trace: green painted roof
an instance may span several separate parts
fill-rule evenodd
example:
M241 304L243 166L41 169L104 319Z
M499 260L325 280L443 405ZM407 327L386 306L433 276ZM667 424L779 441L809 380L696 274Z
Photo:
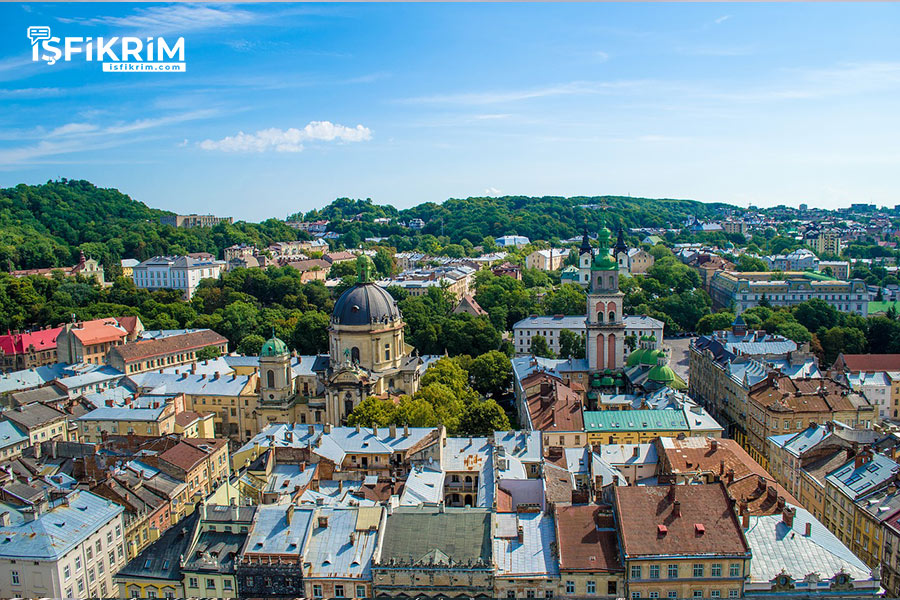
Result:
M596 255L592 263L591 268L592 271L608 271L617 269L616 263L609 254L606 253L605 249L601 249L600 253Z
M274 336L263 344L260 354L260 356L280 356L289 352L285 342Z
M614 385L614 381L611 376L607 376L602 378L601 382L601 386L606 387L611 387Z
M669 409L618 410L599 411L587 411L583 412L585 431L593 432L636 431L651 430L682 430L686 431L689 429L682 410Z
M481 560L489 565L492 559L491 536L491 513L484 509L447 508L442 512L437 507L421 507L412 508L402 507L395 509L387 519L383 536L382 560L387 561L394 559L403 563L427 561L435 550L446 556L453 565Z
M674 371L668 365L657 365L650 370L648 374L648 379L655 382L666 383L676 381L677 377Z

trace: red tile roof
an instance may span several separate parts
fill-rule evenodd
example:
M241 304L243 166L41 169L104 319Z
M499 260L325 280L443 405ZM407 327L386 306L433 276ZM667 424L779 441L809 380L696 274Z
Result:
M721 554L738 555L749 554L749 550L732 504L723 485L719 484L704 485L658 486L622 486L614 488L618 527L626 557L661 555L710 555ZM680 503L680 515L675 515L675 501ZM698 532L697 524L703 525L703 533ZM666 528L661 532L660 524Z
M160 459L187 472L194 468L210 455L226 444L224 440L209 439L203 438L190 438L181 441L158 456Z
M840 354L835 363L836 368L845 368L853 373L866 372L900 371L900 354Z
M33 345L36 351L42 351L56 349L56 339L62 330L62 327L55 328L15 334L10 333L0 336L0 349L5 354L22 354L27 352L28 348Z
M127 330L120 326L116 318L108 318L104 319L97 319L78 323L71 328L71 333L85 345L92 345L122 340L127 336Z
M581 431L585 428L582 413L582 395L564 384L556 378L546 373L537 373L523 380L523 387L528 388L534 385L538 385L538 390L526 399L533 429L541 431Z
M562 506L556 505L555 520L559 545L559 562L561 571L608 572L625 570L618 552L618 545L613 516L605 513L604 508L596 505L580 505Z

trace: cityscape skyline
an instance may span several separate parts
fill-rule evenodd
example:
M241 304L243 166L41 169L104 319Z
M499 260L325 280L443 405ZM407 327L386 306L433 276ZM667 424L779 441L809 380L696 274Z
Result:
M252 221L318 208L338 197L368 198L403 208L424 202L483 195L622 195L679 198L757 206L784 204L835 208L853 203L898 204L890 186L898 162L895 99L900 83L900 63L890 30L899 8L890 4L853 5L610 5L355 5L30 4L3 6L0 70L0 186L68 177L117 188L154 207L180 212L212 212ZM185 39L186 73L108 73L81 59L51 65L32 61L26 31L32 25L48 25L56 36L158 36Z

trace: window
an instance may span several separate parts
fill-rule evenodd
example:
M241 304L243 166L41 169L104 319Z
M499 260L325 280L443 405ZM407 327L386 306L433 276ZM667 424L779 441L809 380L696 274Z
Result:
M96 551L98 554L102 551L102 547L101 540L98 539L95 544L95 547Z
M85 590L84 582L82 578L78 578L77 582L77 586L79 594L83 594Z
M12 570L11 572L10 570L11 580L11 584L16 586L19 585L19 575L17 571L16 570Z
M617 582L614 580L610 580L606 583L608 588L607 595L617 596Z
M633 600L642 598L641 597L641 592L636 592L636 591L631 593L631 597Z
M323 597L322 586L317 584L318 585L313 585L313 596L316 598L321 598Z
M212 589L214 590L216 588L215 581L213 578L206 578L205 582L206 584L206 589Z
M655 591L651 591L650 593L649 591L649 598L653 599L654 598L659 598L659 592Z
M356 588L356 597L361 599L366 597L366 593L365 586L361 585L357 585Z
M513 590L508 590L506 596L509 599L515 599L515 591Z
M729 590L729 598L737 598L739 597L739 593L738 590L732 589L733 590Z
M711 571L710 573L711 577L721 577L722 573L722 565L719 563L715 563L711 565Z
M137 589L132 589L131 591L130 589L131 598L139 598L140 596L140 591Z
M535 598L535 591L533 590L527 590L526 593L526 598Z
M651 565L649 568L649 579L660 579L660 569L659 565Z
M97 567L97 572L99 575L103 575L105 571L104 564L102 560L102 559L98 562Z
M93 583L95 579L95 572L93 568L89 568L88 571L88 582Z
M586 584L586 589L587 593L591 594L595 594L596 592L596 582L592 580L588 580Z
M148 598L154 599L157 598L157 592L154 590L148 590L147 592Z
M694 590L693 593L693 597L696 598L701 598L703 597L703 593L702 590Z
M121 527L120 525L116 525L115 530L115 534L117 538L120 537L121 537Z
M674 579L678 578L678 564L669 564L667 568L667 577L670 579Z
M70 565L65 565L64 568L64 580L69 580L71 575L71 570L69 566Z
M79 571L81 568L81 559L80 557L76 557L75 560L75 567L76 571Z
M548 600L553 598L553 592L552 590L549 590L545 591L545 598L548 599Z
M86 549L86 558L88 561L92 560L93 556L92 550L90 546L89 545Z
M334 587L334 591L336 599L337 598L341 598L345 597L344 594L344 586L337 583Z
M704 565L701 563L695 563L693 566L693 577L697 578L704 577Z
M108 554L109 562L112 568L115 564L115 555L114 551L111 550Z
M729 577L740 577L740 563L731 563L729 567Z
M719 590L711 590L710 593L710 597L713 598L719 598L721 597L720 592Z
M575 592L575 585L574 581L566 581L566 593L569 594L574 594Z
M224 580L223 581L223 586L224 590L232 590L232 582L230 579L226 579Z
M72 598L73 596L73 592L72 588L66 588L65 593L67 598Z
M630 576L633 579L641 579L642 569L641 565L631 565Z
M673 599L677 598L677 591L669 591L667 595L669 597L667 598Z
M189 587L192 588L198 588L199 586L197 577L189 577Z

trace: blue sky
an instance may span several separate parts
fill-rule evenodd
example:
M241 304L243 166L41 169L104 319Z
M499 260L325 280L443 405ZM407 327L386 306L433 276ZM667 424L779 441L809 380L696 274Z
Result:
M183 212L212 212L255 221L324 205L338 196L365 197L399 206L473 195L577 195L624 194L764 205L784 203L835 207L857 202L900 205L900 44L897 37L900 9L898 3L673 4L70 4L0 4L0 187L61 177L81 178L121 190L152 206ZM27 26L50 25L54 36L184 36L186 73L104 73L96 62L32 62Z

